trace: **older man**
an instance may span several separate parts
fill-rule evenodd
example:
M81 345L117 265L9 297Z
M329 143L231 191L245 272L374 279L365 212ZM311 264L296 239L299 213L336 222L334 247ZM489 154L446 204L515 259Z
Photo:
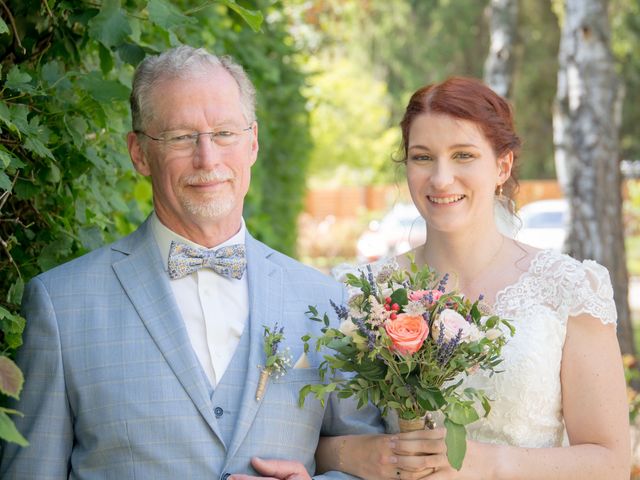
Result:
M105 479L225 479L232 473L256 474L249 464L252 457L294 460L313 473L315 450L320 434L368 433L381 428L376 410L355 410L352 403L330 399L325 408L309 398L302 409L296 405L300 387L318 381L316 356L309 357L310 368L289 368L282 378L270 378L263 395L256 396L260 372L258 365L264 364L263 329L277 323L284 328L280 349L289 348L294 360L303 353L300 337L316 328L303 314L311 303L328 310L328 299L341 300L343 293L339 284L258 242L246 230L241 211L259 149L254 88L240 66L228 59L216 57L199 48L180 47L143 61L135 73L131 98L133 130L128 137L128 147L135 169L152 180L154 212L134 234L36 277L28 284L23 303L27 326L19 361L27 380L18 408L26 415L16 422L31 444L28 448L4 445L0 474L3 479Z

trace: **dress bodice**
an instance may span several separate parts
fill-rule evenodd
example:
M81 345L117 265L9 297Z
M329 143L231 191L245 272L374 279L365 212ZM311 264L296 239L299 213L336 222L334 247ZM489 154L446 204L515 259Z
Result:
M529 267L514 284L497 293L494 309L496 314L513 322L516 332L503 349L503 362L499 368L503 372L489 377L481 372L466 379L466 385L484 389L493 401L490 414L469 426L469 436L479 441L530 447L549 447L561 445L563 437L562 398L560 374L568 318L585 313L597 318L605 324L616 322L616 312L608 270L595 262L588 260L580 262L566 255L550 250L543 250L536 254Z

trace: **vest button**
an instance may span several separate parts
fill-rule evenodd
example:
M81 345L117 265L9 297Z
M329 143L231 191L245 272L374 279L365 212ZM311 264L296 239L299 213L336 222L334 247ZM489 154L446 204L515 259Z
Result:
M214 412L215 415L217 419L218 418L222 417L224 412L222 408L220 407L215 407ZM224 477L223 480L226 480L226 477ZM229 475L228 473L227 476Z

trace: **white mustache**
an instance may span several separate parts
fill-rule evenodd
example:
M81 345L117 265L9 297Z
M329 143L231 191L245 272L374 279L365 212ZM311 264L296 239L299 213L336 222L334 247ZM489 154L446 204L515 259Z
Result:
M204 184L212 182L219 182L231 180L234 180L234 175L230 172L219 172L213 171L211 172L204 172L191 175L183 177L183 184L188 185L193 185Z

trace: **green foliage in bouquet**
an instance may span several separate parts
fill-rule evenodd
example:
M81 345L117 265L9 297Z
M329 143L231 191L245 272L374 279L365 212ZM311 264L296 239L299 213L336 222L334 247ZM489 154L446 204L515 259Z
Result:
M338 328L332 327L326 314L320 317L316 307L310 306L308 314L312 320L323 322L322 335L316 339L316 350L328 351L319 367L323 384L307 385L300 390L300 404L311 393L322 401L328 393L336 391L339 398L357 397L359 408L370 402L386 413L394 409L402 421L425 417L428 412L443 412L449 463L460 470L466 450L466 426L480 418L479 405L486 417L490 410L490 400L483 391L463 385L465 377L482 371L489 375L495 374L502 360L501 351L506 342L506 333L513 335L516 331L507 320L489 314L481 298L473 302L457 292L446 292L447 275L438 280L437 273L426 266L420 269L413 263L410 271L398 270L396 265L387 264L375 276L370 267L359 275L347 274L346 283L352 292L346 306L333 305L341 324ZM307 352L311 338L307 335L303 339Z

